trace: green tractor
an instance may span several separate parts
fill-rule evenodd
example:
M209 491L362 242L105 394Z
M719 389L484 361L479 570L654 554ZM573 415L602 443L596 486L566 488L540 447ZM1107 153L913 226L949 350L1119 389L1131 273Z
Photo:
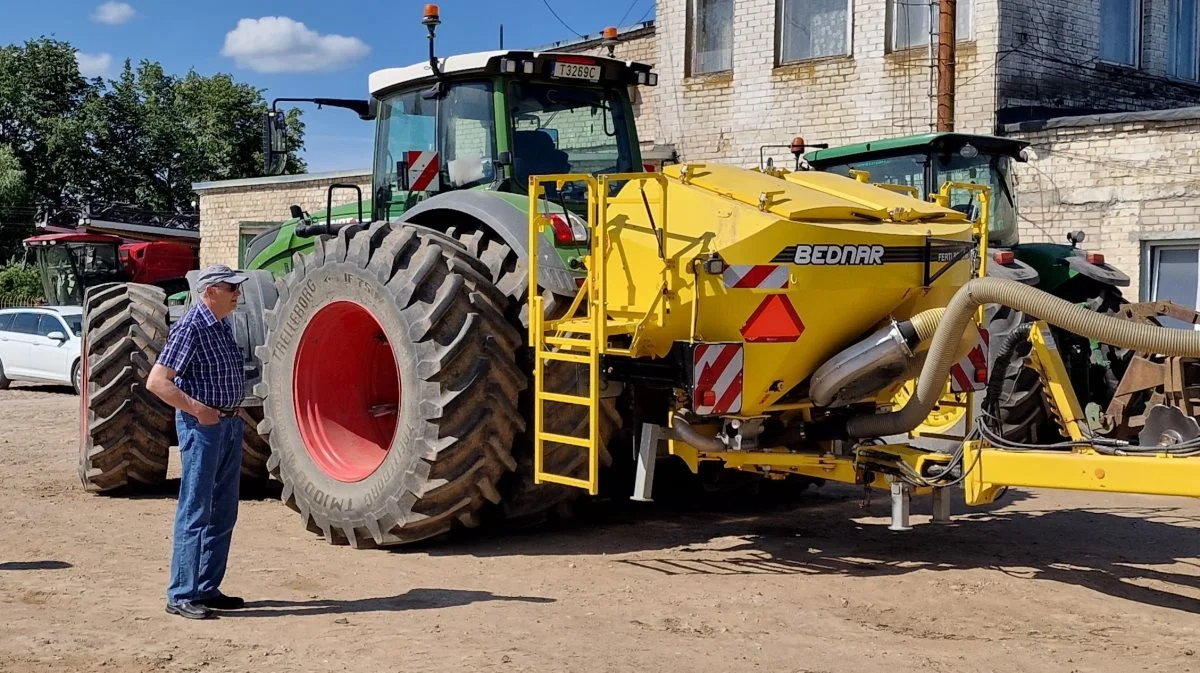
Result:
M803 154L804 167L912 189L923 199L932 199L946 183L976 183L990 187L988 274L1025 283L1095 310L1117 313L1130 307L1119 289L1130 284L1129 276L1107 263L1102 255L1079 248L1085 237L1081 230L1068 234L1066 244L1020 242L1019 208L1014 187L1013 163L1030 159L1027 142L1003 137L958 133L932 133L878 140L817 150ZM1007 355L995 376L1000 395L994 397L995 407L983 411L996 416L1006 439L1032 444L1062 441L1059 424L1050 417L1038 373L1022 365L1028 349L1028 341ZM1106 418L1106 412L1134 354L1056 331L1055 335L1069 368L1074 386L1095 431L1110 432L1120 429L1129 432L1128 419ZM1007 340L1030 318L1005 307L988 310L991 365ZM968 191L951 191L949 206L977 218L979 212L978 194Z
M331 185L324 212L310 214L292 205L292 218L251 240L246 253L249 288L235 317L252 391L244 402L247 456L268 456L264 468L282 484L282 500L300 514L307 528L336 544L383 546L424 540L485 523L526 525L569 513L579 501L579 489L535 482L530 406L527 295L540 292L549 318L566 312L582 284L582 256L588 252L588 193L579 183L548 187L538 206L546 223L538 249L529 249L529 176L568 173L630 173L644 169L630 96L637 87L658 84L649 65L602 57L550 52L500 51L437 58L434 52L435 14L427 16L429 61L371 73L368 100L279 98L263 122L266 173L282 171L285 128L280 99L350 109L375 125L373 180L368 194L356 185ZM106 345L89 352L89 362L102 362L107 352L138 358L133 367L142 377L160 350L169 316L160 296L129 287L116 291L134 298L110 310L125 320L114 324L93 309L92 334L116 333L128 350ZM105 454L95 431L98 422L132 427L139 422L117 411L101 419L84 404L82 473L85 483L126 484L151 481L159 474L121 473L116 450ZM588 411L574 404L547 402L544 432L575 437L589 427ZM585 392L588 378L570 361L545 365L546 389L564 397ZM547 443L544 469L565 476L586 476L588 458L572 446ZM605 447L618 436L617 383L605 391L599 431ZM686 482L685 496L744 486L730 470L716 470L722 477ZM169 413L135 388L129 411L163 422ZM613 455L604 450L600 462L610 470L635 470L631 451ZM528 256L538 255L539 284L529 288ZM134 449L165 442L161 428ZM334 207L334 194L351 192L352 201ZM105 382L88 381L94 391Z

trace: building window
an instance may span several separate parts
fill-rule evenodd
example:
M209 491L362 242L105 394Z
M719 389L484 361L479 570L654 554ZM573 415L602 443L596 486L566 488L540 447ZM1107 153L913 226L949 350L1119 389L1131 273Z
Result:
M704 74L732 70L733 38L733 0L691 0L691 31L692 37L691 74Z
M1140 48L1141 22L1141 0L1100 0L1101 16L1100 59L1112 63L1137 67Z
M939 4L937 0L889 0L888 5L890 16L890 49L898 50L931 45L931 30L936 32L938 8ZM959 0L956 4L956 38L959 41L971 39L973 0Z
M1189 309L1200 309L1200 245L1197 241L1174 242L1148 245L1145 256L1147 282L1143 291L1147 301L1168 300ZM1193 326L1171 318L1160 317L1161 324L1171 327L1200 329L1200 326Z
M850 53L851 0L779 0L777 11L779 30L779 48L778 63L785 63L824 57L845 55Z
M1197 14L1198 0L1171 0L1169 8L1168 29L1167 71L1170 76L1183 79L1195 80L1200 78L1198 70L1197 33L1198 25Z

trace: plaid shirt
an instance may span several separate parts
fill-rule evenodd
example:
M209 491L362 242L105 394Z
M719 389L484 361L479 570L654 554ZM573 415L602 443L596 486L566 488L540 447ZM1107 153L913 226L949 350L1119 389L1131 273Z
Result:
M176 372L175 383L183 392L200 402L211 407L227 409L239 406L244 398L245 388L245 376L242 354L228 322L218 320L205 303L197 302L171 329L167 342L158 359L158 363Z

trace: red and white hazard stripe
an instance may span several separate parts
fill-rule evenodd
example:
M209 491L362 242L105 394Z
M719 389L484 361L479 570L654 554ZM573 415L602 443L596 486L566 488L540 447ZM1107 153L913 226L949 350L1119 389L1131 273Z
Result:
M410 191L438 191L440 187L439 164L439 154L435 151L407 151L407 172Z
M701 415L740 413L742 401L744 358L742 344L709 343L696 345L693 357L693 397L695 413Z
M789 289L789 267L785 265L734 265L726 268L723 275L724 284L729 289Z
M989 346L989 334L986 329L977 327L978 337L975 345L964 358L953 365L950 371L951 377L951 391L956 393L985 390L987 381L988 371L987 355Z

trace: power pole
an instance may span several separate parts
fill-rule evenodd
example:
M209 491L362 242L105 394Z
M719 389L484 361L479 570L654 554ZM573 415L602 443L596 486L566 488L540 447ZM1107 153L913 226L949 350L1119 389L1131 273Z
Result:
M956 54L956 8L957 0L939 0L939 21L937 62L938 82L937 105L937 131L948 132L954 130Z

